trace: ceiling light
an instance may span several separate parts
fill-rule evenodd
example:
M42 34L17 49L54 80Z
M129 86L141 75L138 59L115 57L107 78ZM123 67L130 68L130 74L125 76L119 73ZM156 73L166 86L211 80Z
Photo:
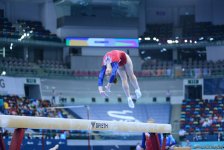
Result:
M2 71L1 76L5 76L6 75L6 71Z
M147 40L151 40L151 38L150 37L146 37L143 39Z

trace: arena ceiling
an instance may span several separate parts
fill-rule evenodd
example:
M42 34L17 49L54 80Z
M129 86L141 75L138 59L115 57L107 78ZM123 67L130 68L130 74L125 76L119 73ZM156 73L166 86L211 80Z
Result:
M113 5L117 5L121 4L122 6L122 4L125 5L136 4L140 4L138 3L142 0L54 0L55 3L58 4L66 3L67 4L85 5L106 5L110 6Z
M52 1L56 4L55 5L60 7L60 6L64 7L65 6L74 6L82 8L84 7L88 7L88 9L91 9L91 7L99 6L102 7L106 6L108 7L112 7L113 11L115 15L123 15L129 17L136 17L138 16L139 6L143 1L147 7L148 11L151 8L157 8L162 7L160 8L179 7L194 6L197 1L195 0L4 0L2 1L9 2L14 2L39 3L39 4L43 3L47 1Z
M101 9L105 9L107 8L112 10L112 16L120 16L133 17L137 17L138 15L139 4L140 4L142 0L53 0L55 4L57 7L66 8L69 6L70 7L76 8L76 10L81 10L85 13L88 14L92 11L91 10ZM94 16L94 13L93 14Z
M23 2L36 3L44 3L46 1L50 1L48 0L2 0L6 2L6 1L9 2Z
M164 5L178 4L189 5L189 4L191 5L197 2L197 0L2 0L6 2L8 1L15 2L23 2L38 3L42 3L48 1L54 1L56 3L70 3L82 5L87 5L85 4L92 5L106 5L123 4L128 4L126 5L134 4L138 4L142 2L142 1L146 1L146 3L149 3L163 6Z

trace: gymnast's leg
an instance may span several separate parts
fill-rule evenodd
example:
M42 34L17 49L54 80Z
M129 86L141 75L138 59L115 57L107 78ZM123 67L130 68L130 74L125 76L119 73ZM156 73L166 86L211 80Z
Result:
M135 90L136 98L138 99L142 96L139 86L138 82L133 70L133 64L131 59L126 53L127 63L125 65L125 70L128 76L131 83Z
M118 72L118 73L120 77L122 82L122 86L126 96L127 96L128 102L128 104L130 108L134 108L134 104L131 97L129 87L127 76L126 72L125 71L124 67L119 67Z

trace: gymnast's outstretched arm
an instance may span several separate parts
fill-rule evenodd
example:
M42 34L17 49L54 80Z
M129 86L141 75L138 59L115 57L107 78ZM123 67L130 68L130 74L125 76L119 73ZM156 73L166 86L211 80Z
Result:
M98 77L98 89L101 95L101 92L103 92L103 80L105 75L106 67L105 65L103 66L102 67Z
M105 87L108 92L110 92L110 89L112 82L113 84L116 77L117 71L119 67L119 66L118 62L115 62L111 63L111 65L112 69L109 81Z

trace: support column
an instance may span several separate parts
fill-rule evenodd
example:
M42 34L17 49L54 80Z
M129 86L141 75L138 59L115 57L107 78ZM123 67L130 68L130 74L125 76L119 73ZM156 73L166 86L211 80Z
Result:
M172 51L172 56L174 61L177 61L178 59L178 51L175 47Z
M2 133L0 133L0 150L6 150L4 141L2 135Z
M155 150L160 150L160 143L158 137L158 135L154 133L152 133L151 132L150 137L152 144L152 149Z
M28 61L29 54L28 53L28 47L24 47L24 50L23 57L25 61Z
M166 136L168 135L164 134L163 135L163 140L162 149L160 150L166 150Z
M11 144L9 150L20 150L21 149L21 145L24 137L25 129L21 128L19 129L15 129L14 132L11 142Z
M139 36L143 35L146 30L147 18L147 11L146 7L147 9L147 4L146 0L142 0L140 3L139 8L139 17L138 15L139 21L138 19L139 23L139 28L138 28L139 30L139 34L138 32Z

